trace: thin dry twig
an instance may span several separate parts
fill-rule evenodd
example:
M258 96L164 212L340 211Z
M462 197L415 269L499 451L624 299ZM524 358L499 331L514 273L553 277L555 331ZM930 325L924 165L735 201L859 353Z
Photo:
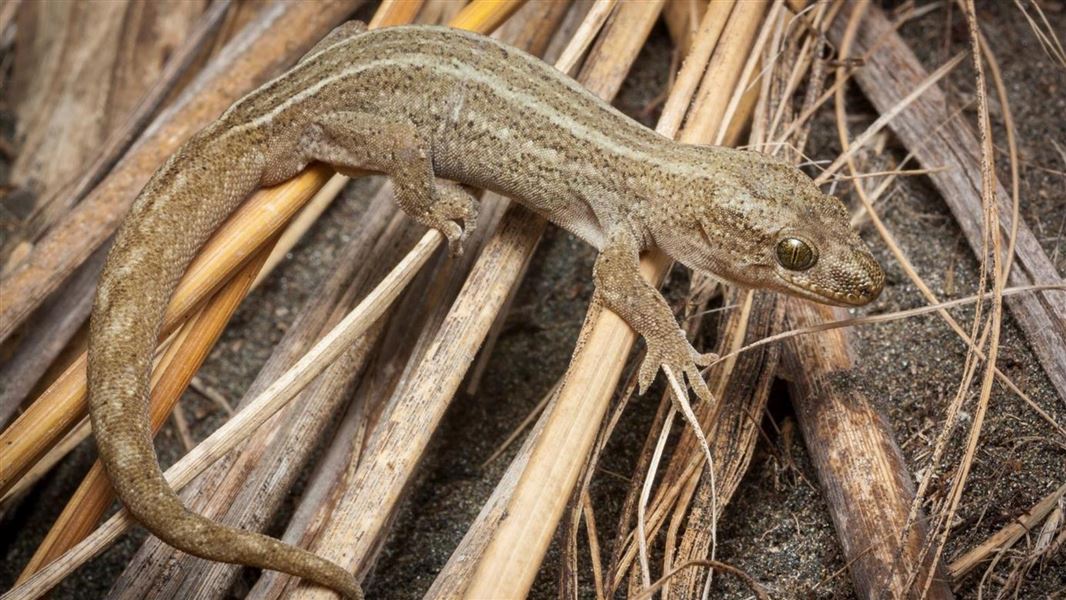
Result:
M686 569L696 566L710 567L735 576L741 580L752 592L758 600L770 600L770 596L762 585L745 572L731 565L716 560L700 559L694 559L676 567L643 591L633 600L648 600L672 578Z
M1007 550L1048 516L1066 494L1066 484L1063 484L1042 499L1038 503L988 538L950 563L947 568L948 572L954 581L959 582L993 554Z

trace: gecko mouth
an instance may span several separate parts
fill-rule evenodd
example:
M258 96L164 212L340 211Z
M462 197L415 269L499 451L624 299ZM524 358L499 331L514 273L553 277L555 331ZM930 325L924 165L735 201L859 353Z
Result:
M885 280L885 273L874 257L867 252L852 252L847 259L833 261L820 268L805 272L778 271L779 275L791 293L820 302L842 306L862 306L874 301L881 293Z
M832 305L853 307L866 305L874 300L880 295L883 285L883 276L878 279L871 279L860 284L851 286L846 290L828 287L809 280L801 281L787 277L783 278L787 285L788 291L795 295L819 302Z

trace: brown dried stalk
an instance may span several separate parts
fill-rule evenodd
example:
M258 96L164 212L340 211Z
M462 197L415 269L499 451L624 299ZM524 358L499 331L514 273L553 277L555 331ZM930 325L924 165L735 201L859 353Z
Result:
M856 593L861 597L924 598L952 598L949 582L941 573L936 576L927 590L908 592L908 572L917 566L924 576L935 571L931 560L919 558L927 537L923 524L917 523L906 529L910 503L915 495L911 477L888 423L863 394L861 384L851 374L854 362L847 329L836 329L823 335L795 337L785 344L784 364L791 377L790 394L805 444L819 478L852 579ZM837 319L847 314L842 310L790 298L785 301L786 322L795 327L804 327Z

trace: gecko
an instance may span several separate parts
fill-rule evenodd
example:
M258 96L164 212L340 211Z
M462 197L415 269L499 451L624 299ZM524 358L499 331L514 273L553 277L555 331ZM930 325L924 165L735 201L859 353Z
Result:
M316 160L342 173L379 172L393 180L397 205L418 224L441 231L453 253L459 253L476 220L478 204L462 185L490 190L511 198L597 249L593 299L622 317L645 341L646 354L638 374L640 391L646 390L662 366L674 370L702 400L710 396L700 371L715 355L696 351L685 336L663 296L637 272L641 252L655 247L686 266L742 287L768 289L834 305L859 306L874 300L883 288L884 272L850 223L843 202L822 192L804 172L778 159L753 151L678 143L639 124L538 58L488 37L438 26L401 26L370 31L354 20L335 29L288 71L246 95L189 140L158 169L139 194L117 234L100 278L91 318L88 370L90 416L100 457L119 498L139 524L171 546L201 558L286 572L355 599L363 596L354 574L325 558L262 534L228 527L188 510L165 480L153 447L146 411L152 358L164 311L182 273L213 231L255 188L282 183Z

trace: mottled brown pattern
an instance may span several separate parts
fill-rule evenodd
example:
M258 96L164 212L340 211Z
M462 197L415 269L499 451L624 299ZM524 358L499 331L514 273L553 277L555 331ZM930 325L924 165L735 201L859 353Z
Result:
M624 318L645 339L649 351L639 377L644 388L664 364L685 375L698 395L709 393L696 368L710 358L690 347L661 295L638 275L639 252L654 245L689 267L705 270L738 285L764 287L829 303L864 304L880 292L884 274L849 224L841 203L821 193L802 172L764 155L725 148L683 146L637 124L538 59L485 37L437 27L400 27L370 32L352 23L333 32L292 70L245 97L180 149L146 185L118 236L102 276L92 318L89 364L91 418L101 456L117 492L133 515L153 533L181 550L204 558L268 568L298 575L352 597L362 596L354 577L335 564L266 536L225 527L186 510L162 477L149 435L146 406L152 351L166 304L181 273L212 231L254 188L291 178L310 161L323 161L342 171L361 168L386 172L395 182L397 202L410 216L426 226L441 229L457 252L478 207L459 186L434 182L437 177L498 191L520 202L601 250L595 270L596 298ZM801 239L818 256L814 265L799 272L779 265L776 247L785 238Z

